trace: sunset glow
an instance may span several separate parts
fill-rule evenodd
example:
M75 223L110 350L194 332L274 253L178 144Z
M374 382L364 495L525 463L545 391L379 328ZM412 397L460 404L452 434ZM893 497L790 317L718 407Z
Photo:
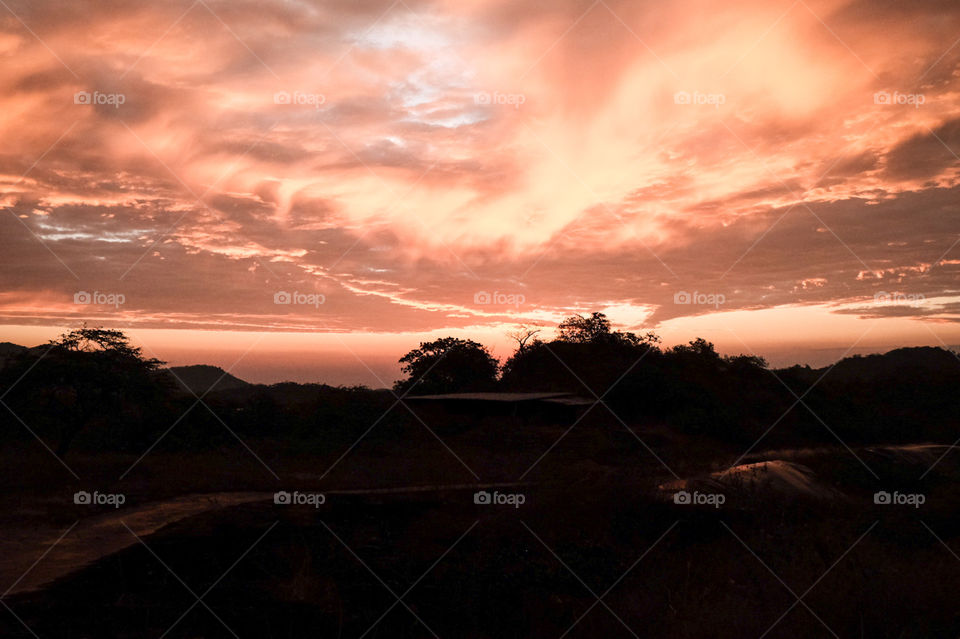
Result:
M81 323L123 328L152 354L176 364L217 363L254 382L289 379L384 386L394 381L398 356L430 335L472 336L506 358L512 348L504 333L519 322L552 328L571 312L604 311L619 328L660 333L668 344L705 336L725 352L758 352L777 364L832 361L846 353L960 343L960 7L953 3L844 0L703 2L404 0L126 3L9 0L0 10L2 180L0 341L36 344Z

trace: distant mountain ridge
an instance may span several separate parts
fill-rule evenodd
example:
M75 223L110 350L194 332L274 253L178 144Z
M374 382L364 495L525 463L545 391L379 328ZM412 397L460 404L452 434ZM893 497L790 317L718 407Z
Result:
M855 355L843 358L834 364L818 368L798 365L777 369L781 371L791 371L811 381L818 379L829 371L829 379L836 382L860 380L868 381L910 373L915 375L951 373L960 371L960 347L954 346L947 348L928 346L898 348L882 354ZM183 366L175 366L164 369L170 373L175 385L200 395L214 391L232 391L252 388L256 385L239 378L214 365L199 364ZM0 366L4 365L6 361L29 353L41 354L49 348L46 344L28 347L9 342L0 342Z
M27 351L29 349L26 347L8 342L0 342L0 357L7 357L13 355L17 355Z
M2 365L6 360L23 355L30 352L41 353L49 347L46 345L40 345L32 347L28 347L8 342L0 342L0 365Z
M955 353L936 347L911 347L892 350L884 354L874 354L865 356L845 358L836 365L832 373L841 378L850 377L865 379L888 376L895 373L912 372L941 372L960 369L960 358Z
M829 380L835 382L864 381L907 376L938 376L960 373L960 356L954 351L938 347L924 346L920 347L906 347L892 350L882 354L856 355L844 358L831 366L827 366L816 369L795 366L784 370L802 371L802 375L814 380L826 375Z
M177 385L198 395L202 395L209 392L235 390L248 388L254 385L233 375L216 366L202 365L195 365L170 367L167 369L174 378Z

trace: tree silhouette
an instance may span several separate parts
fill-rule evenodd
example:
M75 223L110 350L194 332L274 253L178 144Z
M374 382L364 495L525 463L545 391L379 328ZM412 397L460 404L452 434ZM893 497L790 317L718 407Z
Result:
M70 331L49 342L51 348L76 353L102 353L115 360L125 360L146 370L157 370L164 362L154 358L144 358L141 348L131 346L128 337L121 331L99 327L95 328L89 328L85 325L81 328Z
M594 312L588 317L584 317L578 314L567 318L558 326L559 332L558 340L566 342L577 343L588 343L597 341L610 334L610 322L602 312Z
M144 357L140 348L131 346L122 331L84 327L68 332L51 341L47 352L34 354L18 362L18 368L23 371L23 379L18 389L18 397L30 399L23 402L22 410L45 432L56 439L56 454L65 455L82 431L90 432L98 446L111 445L122 448L147 431L150 423L163 417L169 385L157 371L163 363L156 359Z
M536 340L523 343L503 366L502 386L510 390L521 391L546 390L601 394L618 378L627 372L650 351L658 351L659 337L651 333L641 336L630 332L612 331L610 322L603 313L594 312L589 316L575 315L567 318L558 326L558 338L549 343Z
M394 387L397 392L420 394L488 390L492 388L496 382L498 370L498 361L492 357L487 349L477 342L450 337L446 337L430 342L424 342L416 349L411 350L398 361L402 364L401 370L409 376L406 380L399 380Z

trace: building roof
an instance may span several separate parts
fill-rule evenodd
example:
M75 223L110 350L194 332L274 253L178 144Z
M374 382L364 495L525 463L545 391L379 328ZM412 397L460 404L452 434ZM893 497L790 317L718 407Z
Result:
M412 400L439 401L445 400L458 401L518 402L569 399L582 399L576 397L571 393L563 392L468 392L466 393L456 393L410 396L405 399Z
M577 396L566 396L562 397L548 398L543 400L544 402L570 406L584 406L594 404L597 400L593 400L589 398Z

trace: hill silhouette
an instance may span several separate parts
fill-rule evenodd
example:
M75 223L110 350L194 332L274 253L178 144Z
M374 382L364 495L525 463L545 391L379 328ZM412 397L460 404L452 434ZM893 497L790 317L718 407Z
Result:
M940 378L960 374L960 357L954 352L937 347L922 346L898 348L882 354L856 355L844 358L833 365L815 369L796 366L784 370L794 371L812 382L829 372L829 379L834 382L862 382L896 378L908 380L929 377Z
M8 356L21 354L28 350L26 347L8 342L0 342L0 357L4 357Z
M177 366L167 369L175 377L176 387L181 388L185 386L187 390L199 395L219 391L226 391L250 388L252 384L233 375L216 366L200 364L199 365Z
M41 354L47 349L43 346L28 347L8 342L0 342L0 368L7 362L21 356L27 355L32 353L37 354Z

